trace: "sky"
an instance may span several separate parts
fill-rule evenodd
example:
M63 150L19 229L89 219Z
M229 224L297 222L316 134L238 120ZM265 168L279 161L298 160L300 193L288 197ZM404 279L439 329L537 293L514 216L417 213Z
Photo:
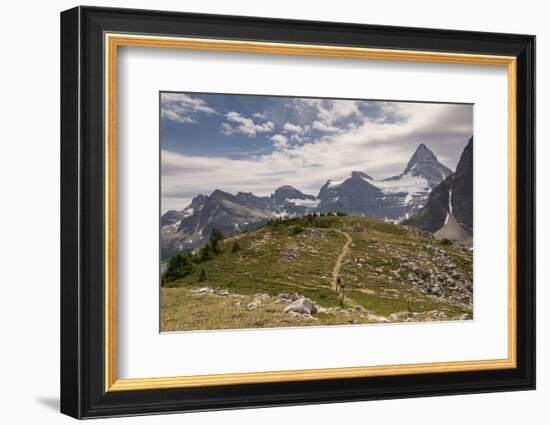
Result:
M306 193L317 195L321 187L328 179L341 180L354 171L362 171L377 179L393 176L401 173L418 145L423 143L435 153L441 163L454 170L464 147L473 133L473 105L460 104L424 103L408 102L245 95L160 92L161 204L162 212L172 209L181 210L188 205L193 197L201 193L207 195L218 189L234 194L240 191L262 196L269 195L279 186L290 185Z

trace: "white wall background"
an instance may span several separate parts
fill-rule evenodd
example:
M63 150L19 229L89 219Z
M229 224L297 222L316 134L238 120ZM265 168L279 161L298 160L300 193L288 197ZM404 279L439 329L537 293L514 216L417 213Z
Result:
M59 33L59 12L78 4L70 1L56 0L48 2L10 2L3 5L0 26L2 44L0 74L0 185L2 197L0 212L0 281L3 291L0 296L0 421L7 424L30 423L69 423L71 419L58 414L59 348ZM390 2L360 2L352 0L333 2L282 0L267 2L239 0L214 0L96 1L95 5L162 9L200 12L412 26L537 34L538 50L538 162L543 165L550 153L550 126L545 118L550 114L548 100L550 68L550 33L544 1L464 1L456 2L394 0ZM550 235L548 219L538 222L538 390L534 392L507 393L309 406L116 419L108 422L134 424L152 423L225 424L291 423L308 422L333 424L345 420L362 423L457 424L490 422L502 424L531 423L547 423L550 416L546 403L550 397L550 308L544 304L550 301L550 291L546 285L550 272L544 261L550 256L550 250L543 240ZM550 177L550 167L538 166L538 217L547 217L550 212L550 203L544 196Z

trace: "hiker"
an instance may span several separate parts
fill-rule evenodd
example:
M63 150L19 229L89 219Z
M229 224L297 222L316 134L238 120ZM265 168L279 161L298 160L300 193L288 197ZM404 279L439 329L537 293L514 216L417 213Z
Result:
M339 297L340 301L340 304L343 308L344 298L344 290L345 286L343 281L341 277L339 276L337 276L336 281L336 291Z

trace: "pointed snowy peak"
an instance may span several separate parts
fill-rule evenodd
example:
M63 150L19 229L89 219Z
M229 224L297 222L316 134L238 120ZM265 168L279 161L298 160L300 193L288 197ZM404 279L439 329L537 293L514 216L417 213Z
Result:
M419 177L425 179L429 185L429 186L433 188L447 177L452 174L451 170L439 162L436 156L425 144L421 143L414 152L401 176L410 176Z
M419 145L410 159L403 173L404 174L410 173L413 170L420 165L429 165L442 166L433 152L429 149L423 143Z

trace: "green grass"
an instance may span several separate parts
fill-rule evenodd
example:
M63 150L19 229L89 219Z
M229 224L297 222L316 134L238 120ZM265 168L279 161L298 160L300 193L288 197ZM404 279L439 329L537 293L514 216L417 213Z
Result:
M295 235L290 235L285 226L272 229L266 228L238 237L240 250L232 253L230 248L233 244L233 239L224 241L222 252L209 261L199 263L191 274L175 282L176 287L209 286L225 288L237 294L250 295L263 291L273 296L283 292L297 292L318 301L321 305L329 307L337 304L337 298L331 288L331 271L339 251L346 238L340 234L330 235L325 231L315 231L310 228L306 229ZM198 278L202 270L206 271L207 279L199 283Z
M445 312L449 317L472 312L471 306L454 303L422 293L407 280L408 270L403 270L397 277L391 273L407 262L421 268L438 267L438 261L434 257L434 249L441 250L465 276L472 278L472 254L451 243L443 243L426 237L426 233L413 228L355 216L324 216L272 221L262 228L224 240L221 244L221 251L209 260L197 264L189 275L168 284L163 290L163 330L196 329L182 316L195 315L201 318L199 329L290 326L298 320L278 310L271 312L244 312L214 297L207 297L199 304L188 290L199 287L222 288L237 296L251 297L258 293L266 293L273 297L281 293L297 293L313 300L323 307L335 307L339 305L339 299L331 287L333 266L347 239L341 232L347 232L352 240L339 272L346 285L346 307L361 306L373 314L386 317L394 313L411 311L421 313L436 310ZM368 323L368 318L331 313L316 315L315 324ZM212 303L225 312L213 315L206 312L215 307L208 304ZM236 251L231 250L237 240L240 248ZM199 282L203 269L207 278ZM237 318L231 319L231 314L238 314ZM250 318L259 314L263 317ZM444 294L450 294L445 288Z

